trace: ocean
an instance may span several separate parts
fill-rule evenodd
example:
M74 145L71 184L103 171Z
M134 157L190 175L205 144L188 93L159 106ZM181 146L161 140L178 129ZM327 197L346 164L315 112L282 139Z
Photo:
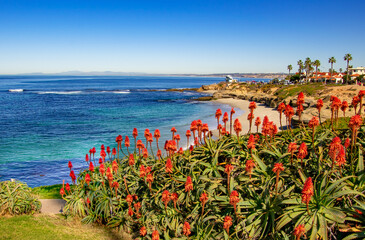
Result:
M182 138L181 146L186 146L185 133L193 120L200 119L211 128L216 128L215 112L218 107L224 111L230 111L230 106L208 102L199 102L192 99L207 95L191 91L178 92L164 90L174 88L196 88L204 85L221 82L224 78L182 77L165 77L109 76L105 77L55 76L0 76L0 104L1 108L0 129L0 181L14 179L26 182L30 187L62 183L63 178L69 182L69 171L67 167L68 161L72 161L76 173L81 169L86 168L85 157L91 147L95 147L99 153L101 145L116 147L115 137L120 134L124 137L128 135L133 146L132 129L137 128L139 132L139 139L144 140L143 132L147 127L152 133L158 128L161 132L160 144L171 137L170 128L175 127ZM240 110L236 109L237 114L243 114Z

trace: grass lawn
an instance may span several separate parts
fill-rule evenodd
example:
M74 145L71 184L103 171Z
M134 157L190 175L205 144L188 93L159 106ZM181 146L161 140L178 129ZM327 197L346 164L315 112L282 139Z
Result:
M62 184L57 184L55 185L43 186L32 188L32 193L36 195L40 199L60 199L62 198L59 192L62 187ZM70 185L71 189L72 190L74 186L72 185Z
M87 225L80 223L80 221L67 219L60 215L39 215L35 216L25 215L20 216L8 217L0 217L0 239L28 239L43 240L57 239L61 240L63 239L67 240L74 239L97 239L95 240L104 239L131 239L125 234L119 233L109 228L97 226Z

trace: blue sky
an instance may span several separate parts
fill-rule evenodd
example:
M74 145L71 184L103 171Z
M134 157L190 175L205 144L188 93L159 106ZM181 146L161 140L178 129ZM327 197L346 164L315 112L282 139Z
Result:
M365 0L339 1L302 0L292 1L258 0L254 1L232 0L219 1L215 0L184 0L179 1L169 0L144 1L140 0L119 1L105 0L42 1L34 0L0 0L0 74L8 74L38 72L50 73L74 70L87 71L107 71L165 73L208 73L231 72L286 72L287 64L292 64L295 70L297 60L309 57L313 60L318 59L322 62L321 69L326 70L330 67L327 59L333 55L337 60L334 69L345 68L343 57L346 53L352 53L354 66L365 66L365 37L364 14Z

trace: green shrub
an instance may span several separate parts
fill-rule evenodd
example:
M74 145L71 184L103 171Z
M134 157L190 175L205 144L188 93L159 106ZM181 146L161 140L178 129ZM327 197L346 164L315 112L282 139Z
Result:
M25 183L19 182L5 181L0 183L0 215L9 214L13 215L26 214L32 214L39 211L41 207L41 204L39 200L35 198L35 196L31 193L31 189Z

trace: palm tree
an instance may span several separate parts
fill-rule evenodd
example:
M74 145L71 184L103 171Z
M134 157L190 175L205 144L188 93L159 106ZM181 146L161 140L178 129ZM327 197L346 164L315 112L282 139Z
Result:
M304 63L305 68L306 72L306 82L308 82L308 76L310 72L311 66L312 63L310 58L308 57L307 57Z
M291 64L287 66L287 68L289 72L289 82L290 80L290 73L293 68Z
M351 55L352 54L347 53L344 57L344 60L347 61L347 70L346 83L348 83L349 71L349 62L353 59Z
M330 79L332 78L333 68L333 63L336 63L336 59L333 57L329 58L329 61L327 61L331 64Z
M299 67L298 71L299 73L299 81L301 77L301 72L303 68L303 64L302 60L299 60L297 63L297 64Z
M318 77L318 68L321 64L319 60L315 60L313 63L314 67L315 65L316 71L316 80Z

